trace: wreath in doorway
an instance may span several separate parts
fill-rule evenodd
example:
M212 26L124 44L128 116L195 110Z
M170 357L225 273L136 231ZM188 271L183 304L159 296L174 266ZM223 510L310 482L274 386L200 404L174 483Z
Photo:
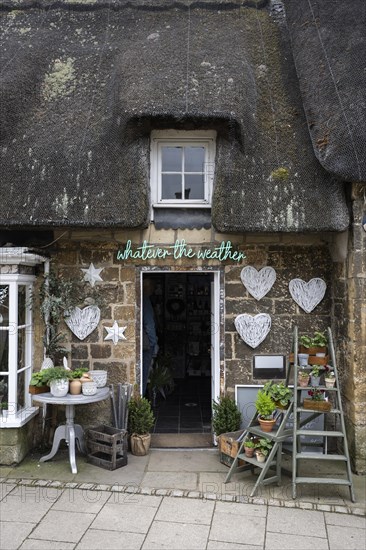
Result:
M182 299L169 299L166 304L167 311L172 315L180 315L185 309L185 303Z

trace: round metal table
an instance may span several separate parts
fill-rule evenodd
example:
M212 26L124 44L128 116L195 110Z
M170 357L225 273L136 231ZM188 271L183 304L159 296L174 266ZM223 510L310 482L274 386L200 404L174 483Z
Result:
M40 462L44 462L53 458L56 454L59 448L61 441L65 440L69 448L69 457L72 473L76 474L77 472L75 453L75 443L80 451L85 453L84 436L84 431L81 425L74 424L75 410L75 406L89 404L104 400L109 396L109 388L105 387L97 390L96 394L91 396L86 396L82 394L76 395L67 394L65 397L55 397L48 393L37 394L33 396L33 400L41 403L57 405L65 405L66 424L58 426L54 434L52 448L49 454L40 458Z

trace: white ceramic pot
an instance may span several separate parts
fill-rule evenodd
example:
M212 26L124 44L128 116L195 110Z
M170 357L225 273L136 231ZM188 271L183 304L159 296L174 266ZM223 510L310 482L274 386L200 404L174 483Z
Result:
M50 381L50 393L55 397L62 397L66 396L69 390L69 381L67 378L63 379Z
M94 382L96 383L98 388L100 388L105 386L107 382L107 371L103 370L94 370L88 372Z
M84 382L82 385L82 391L83 395L90 396L95 395L97 391L97 384L94 382Z

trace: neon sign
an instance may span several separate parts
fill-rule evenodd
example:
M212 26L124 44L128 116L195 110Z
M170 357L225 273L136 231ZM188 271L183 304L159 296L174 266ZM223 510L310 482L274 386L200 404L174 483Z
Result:
M177 259L187 258L191 259L196 258L202 260L212 260L225 261L229 260L239 262L247 256L244 253L233 249L232 241L222 241L218 246L211 248L205 248L195 249L188 245L184 239L177 239L173 245L161 247L157 245L151 244L144 240L141 246L133 247L131 240L127 241L125 247L117 252L117 261L133 259L147 260L152 259L164 259L170 257Z

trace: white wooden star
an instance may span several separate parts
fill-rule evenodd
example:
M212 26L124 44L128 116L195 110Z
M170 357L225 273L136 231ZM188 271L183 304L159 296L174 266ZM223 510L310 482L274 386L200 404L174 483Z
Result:
M110 340L112 340L115 346L117 344L119 340L126 340L126 338L124 335L124 331L125 331L127 327L119 327L117 321L114 321L114 323L112 327L103 327L107 330L108 334L104 339L105 341Z
M92 263L91 262L88 269L81 268L81 270L85 273L84 278L83 280L86 281L90 282L90 283L93 288L95 284L97 281L101 281L103 280L100 276L100 272L104 269L102 268L95 268L94 264Z

